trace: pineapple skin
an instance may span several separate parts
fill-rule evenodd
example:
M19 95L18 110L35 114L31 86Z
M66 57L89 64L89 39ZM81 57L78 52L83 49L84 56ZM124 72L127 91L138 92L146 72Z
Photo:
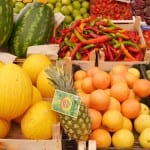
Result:
M70 138L77 141L81 140L82 141L87 141L89 137L89 135L91 132L91 121L89 116L88 115L88 111L85 105L83 104L81 104L79 109L79 113L77 118L75 118L65 115L60 114L60 122L62 126L63 127L65 132L69 137Z
M88 113L88 109L82 102L79 109L79 112L77 118L73 118L73 117L61 114L59 114L60 118L60 123L63 128L65 132L68 136L71 139L77 141L81 140L82 141L87 141L89 136L91 132L91 121L90 117ZM46 70L47 76L48 74L48 79L54 84L55 88L69 93L76 94L76 92L73 86L73 75L70 75L66 74L66 69L63 69L56 66L52 66L52 65Z

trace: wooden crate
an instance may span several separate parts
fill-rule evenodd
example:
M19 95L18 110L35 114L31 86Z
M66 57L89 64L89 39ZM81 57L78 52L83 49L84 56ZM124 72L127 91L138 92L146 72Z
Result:
M142 148L140 145L137 139L136 134L135 137L135 142L133 147L131 148L118 148L114 147L104 148L99 148L97 149L96 145L96 141L92 140L90 140L87 142L79 141L78 144L78 150L148 150L150 149ZM120 61L116 62L112 61L113 62L109 61L100 61L99 60L98 65L102 70L106 71L110 71L112 67L113 67L118 64L124 64L128 67L131 67L132 65L141 64L147 64L150 62L148 61L138 61L130 62ZM86 70L91 67L95 66L95 60L93 59L90 60L92 61L72 61L73 64L78 65L79 65L81 69Z
M15 124L12 124L12 127L10 132L6 139L0 139L0 150L62 150L61 135L60 126L59 122L58 124L53 125L52 134L52 139L46 140L31 140L25 139L21 133L19 125Z

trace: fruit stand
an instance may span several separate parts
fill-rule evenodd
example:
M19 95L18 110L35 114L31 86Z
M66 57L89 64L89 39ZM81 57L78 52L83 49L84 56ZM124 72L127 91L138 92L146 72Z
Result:
M146 150L150 149L150 62L150 51L149 1L123 0L23 0L0 0L0 41L0 143L0 150L26 150L30 149L43 150L111 150Z

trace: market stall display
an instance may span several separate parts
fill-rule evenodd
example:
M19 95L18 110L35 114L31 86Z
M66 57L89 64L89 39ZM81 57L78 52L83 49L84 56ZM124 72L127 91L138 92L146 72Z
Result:
M62 58L67 57L71 57L72 60L89 60L90 58L90 53L93 51L98 51L103 52L105 56L104 60L107 61L119 61L123 60L134 61L140 61L144 59L145 47L144 41L143 43L142 40L142 36L138 34L140 33L140 28L136 27L133 26L137 26L132 24L131 24L129 28L126 28L118 24L118 25L114 24L111 20L107 19L104 19L100 17L88 17L90 18L75 21L71 26L64 28L60 31L60 35L57 39L57 37L51 38L53 39L49 42L51 43L55 43L60 44L60 49L58 53L59 57ZM132 25L133 27L134 28L130 29Z

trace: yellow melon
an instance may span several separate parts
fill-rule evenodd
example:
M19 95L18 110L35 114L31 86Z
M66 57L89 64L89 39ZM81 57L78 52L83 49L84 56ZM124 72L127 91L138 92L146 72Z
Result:
M46 98L53 97L55 89L52 83L48 78L48 76L45 71L45 69L43 69L39 74L37 78L37 84L36 82L37 87L41 93L42 95L42 97Z
M4 67L4 63L0 61L0 69L3 65Z
M0 117L6 119L6 120L10 120L15 118L19 116L24 113L31 104L33 88L32 87L32 83L29 77L26 73L22 68L15 64L5 64L0 70Z
M42 69L50 65L51 63L51 62L47 56L42 54L31 54L33 55L29 55L25 60L22 65L22 68L27 72L30 77L33 84L35 84L37 79L38 74L40 73Z
M40 101L30 107L28 111L26 112L21 121L21 128L22 132L26 138L31 139L41 140L44 139L48 139L52 137L52 125L58 122L59 120L59 118L58 113L55 112L51 110L51 102L47 101Z
M33 86L33 92L32 101L32 105L36 103L37 102L42 100L42 96L40 92L37 87Z
M3 119L0 119L0 138L5 138L9 132L10 130L11 123L10 122Z
M43 100L42 97L41 93L40 92L37 88L38 87L33 86L33 92L32 99L31 106L36 103L42 100ZM19 124L20 124L21 120L24 115L23 113L22 115L12 120L15 122Z

